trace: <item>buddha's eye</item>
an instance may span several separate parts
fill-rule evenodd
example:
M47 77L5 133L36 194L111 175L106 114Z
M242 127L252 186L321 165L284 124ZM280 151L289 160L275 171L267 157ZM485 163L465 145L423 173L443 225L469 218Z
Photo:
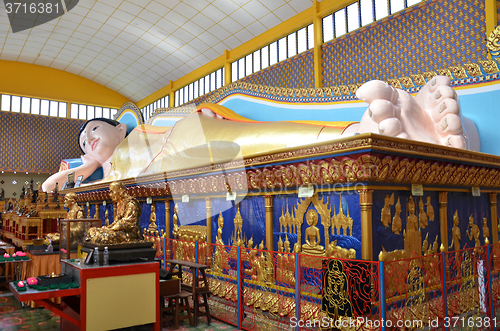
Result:
M92 132L96 131L96 129L100 126L96 126L92 128Z
M86 141L82 141L84 142L82 144L84 148L86 145Z

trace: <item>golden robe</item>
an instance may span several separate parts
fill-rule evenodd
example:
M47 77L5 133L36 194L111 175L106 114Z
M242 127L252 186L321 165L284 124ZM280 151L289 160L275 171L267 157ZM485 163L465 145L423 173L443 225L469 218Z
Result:
M355 122L329 122L313 121L291 122L258 122L245 118L222 106L214 104L204 104L199 106L197 110L176 123L173 127L160 127L148 125L141 125L134 129L116 149L111 161L112 165L110 173L103 181L112 181L146 175L194 168L237 160L242 160L247 157L270 154L274 152L285 151L294 147L328 141L339 138L346 128ZM207 108L224 118L206 116L201 113L202 108Z

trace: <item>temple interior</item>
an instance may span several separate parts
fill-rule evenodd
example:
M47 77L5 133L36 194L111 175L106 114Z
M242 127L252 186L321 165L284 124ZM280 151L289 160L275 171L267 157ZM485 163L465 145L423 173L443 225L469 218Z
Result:
M8 0L0 17L0 145L0 200L1 224L0 267L14 296L27 307L44 307L59 315L61 330L110 330L145 325L157 330L181 326L194 328L200 315L243 330L398 329L448 329L451 320L462 322L458 329L496 329L496 319L500 317L500 219L497 208L500 197L500 145L497 125L500 121L500 0L329 0L299 1L225 0L160 2L50 0L22 16ZM51 288L45 275L72 278L66 287ZM169 280L158 281L167 270Z

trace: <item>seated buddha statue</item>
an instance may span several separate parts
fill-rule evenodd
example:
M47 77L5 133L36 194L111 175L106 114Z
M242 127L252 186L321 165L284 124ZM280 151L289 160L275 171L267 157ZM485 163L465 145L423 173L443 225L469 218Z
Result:
M64 196L64 207L68 209L66 219L82 219L85 217L83 207L79 206L76 200L77 196L75 192L70 192ZM78 238L82 238L85 230L85 224L82 222L71 224L71 237L75 240ZM59 231L54 233L47 233L44 237L52 243L52 244L57 245L60 243L60 235ZM72 242L73 245L77 242Z
M318 215L315 210L311 209L306 214L306 219L309 226L305 232L305 239L306 243L302 245L302 250L305 254L318 255L324 255L325 251L323 246L319 245L320 241L321 241L320 232L316 225L318 222Z
M109 188L111 197L114 203L116 203L116 210L114 213L114 221L108 226L104 226L100 228L90 228L87 234L86 241L96 244L115 244L135 242L143 239L139 223L141 211L140 203L134 198L128 194L124 184L120 182L112 182Z

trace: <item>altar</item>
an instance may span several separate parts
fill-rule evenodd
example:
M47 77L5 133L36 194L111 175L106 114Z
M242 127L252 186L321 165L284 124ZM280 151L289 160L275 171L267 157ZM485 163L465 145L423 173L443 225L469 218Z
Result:
M19 291L13 283L9 285L13 294L19 302L33 301L42 306L61 316L61 330L109 330L147 324L154 324L154 330L160 330L159 299L159 264L155 262L138 263L117 265L102 267L87 266L81 262L73 260L63 260L61 272L68 275L72 276L72 281L78 284L79 288L56 289L40 291L29 287L26 291ZM49 299L61 298L61 305L56 304Z

